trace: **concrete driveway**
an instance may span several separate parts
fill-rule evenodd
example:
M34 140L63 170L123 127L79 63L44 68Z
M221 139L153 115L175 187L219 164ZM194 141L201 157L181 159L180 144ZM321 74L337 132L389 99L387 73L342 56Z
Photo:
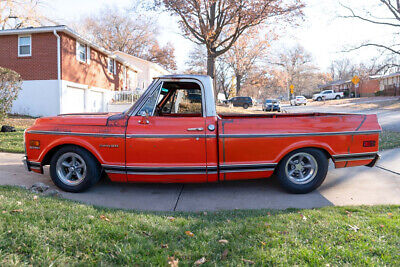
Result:
M383 152L383 157L376 168L360 167L341 169L333 169L332 165L324 183L318 190L308 194L300 195L289 194L282 190L274 177L263 180L240 181L209 184L120 184L104 180L87 192L74 194L62 192L62 197L100 206L117 208L130 209L164 211L191 211L239 209L263 209L309 208L336 205L359 205L400 204L400 148ZM23 185L28 187L37 182L42 182L55 188L46 169L44 175L26 172L21 162L22 154L0 153L0 185Z

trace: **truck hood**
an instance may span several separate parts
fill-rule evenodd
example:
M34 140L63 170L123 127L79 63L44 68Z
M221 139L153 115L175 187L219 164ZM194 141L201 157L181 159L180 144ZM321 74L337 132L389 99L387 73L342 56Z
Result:
M119 113L78 113L76 114L62 114L57 116L40 118L36 120L35 125L41 124L52 125L78 125L99 126L103 126L107 125L108 120L111 116L115 116L121 114Z

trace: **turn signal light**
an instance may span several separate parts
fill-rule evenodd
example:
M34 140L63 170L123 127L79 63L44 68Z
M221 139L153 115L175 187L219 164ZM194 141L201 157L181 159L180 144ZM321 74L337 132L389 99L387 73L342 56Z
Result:
M376 143L376 141L372 140L368 140L370 141L364 141L363 143L363 147L375 147Z
M40 147L40 141L38 140L30 140L29 143L30 146L33 147Z

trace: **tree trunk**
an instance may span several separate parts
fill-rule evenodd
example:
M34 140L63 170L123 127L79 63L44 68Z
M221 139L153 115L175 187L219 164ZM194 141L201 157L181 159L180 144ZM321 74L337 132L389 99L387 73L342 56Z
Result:
M216 88L215 69L215 62L216 56L209 52L207 54L207 75L209 75L213 80L214 91Z
M241 89L241 84L242 76L240 75L236 75L236 96L238 96Z

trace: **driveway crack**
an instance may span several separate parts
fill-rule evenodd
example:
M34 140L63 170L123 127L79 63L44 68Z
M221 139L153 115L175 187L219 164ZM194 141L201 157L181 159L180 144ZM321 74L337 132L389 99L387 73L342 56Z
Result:
M184 184L183 183L177 199L174 207L173 211L176 211L177 206L179 201L184 188Z
M393 171L389 169L376 165L376 167L386 171L389 172L394 173L392 174L400 175L400 173L398 172Z

